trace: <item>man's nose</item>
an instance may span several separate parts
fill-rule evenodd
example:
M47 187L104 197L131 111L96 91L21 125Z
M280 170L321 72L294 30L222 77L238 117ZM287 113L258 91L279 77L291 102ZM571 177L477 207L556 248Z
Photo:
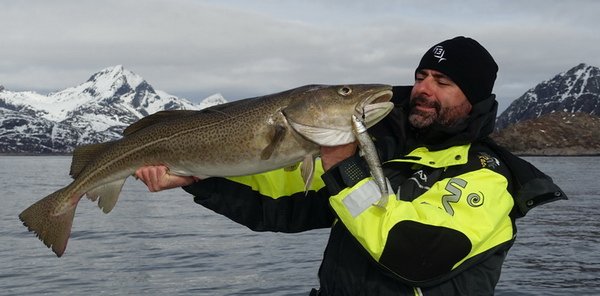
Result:
M424 77L426 78L416 81L413 87L415 94L424 96L429 97L432 95L433 85L433 79L430 77Z

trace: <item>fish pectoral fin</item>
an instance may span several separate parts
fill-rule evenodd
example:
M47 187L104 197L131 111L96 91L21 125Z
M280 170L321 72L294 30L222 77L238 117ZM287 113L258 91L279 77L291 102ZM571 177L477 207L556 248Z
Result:
M114 207L117 201L122 188L124 184L126 179L120 179L115 181L101 185L93 189L88 191L86 195L90 200L94 201L98 200L98 205L104 213L109 213Z
M273 135L269 144L262 150L261 155L261 159L264 160L269 159L277 148L280 146L284 139L287 131L286 127L282 125L278 124L274 125L273 126Z
M305 194L309 191L311 187L314 174L315 166L315 156L313 155L307 155L304 159L300 168L301 172L301 175L305 185Z
M77 178L81 172L87 165L90 162L98 156L102 152L115 143L117 141L110 141L102 143L95 144L83 145L75 148L73 152L72 160L69 173L72 178Z
M127 136L132 134L147 127L151 126L157 123L179 118L196 114L200 111L194 110L166 110L164 111L160 111L142 118L130 125L123 131L123 135Z

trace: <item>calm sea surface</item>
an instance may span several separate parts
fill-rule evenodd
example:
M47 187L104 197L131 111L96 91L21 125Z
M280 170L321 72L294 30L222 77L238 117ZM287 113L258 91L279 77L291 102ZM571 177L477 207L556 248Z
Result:
M318 285L317 272L328 235L327 229L296 234L260 233L253 232L195 204L188 194L179 189L150 194L140 181L128 180L118 203L112 213L105 215L92 203L84 199L78 207L68 248L63 257L59 259L24 227L16 216L27 206L68 183L69 157L16 157L0 156L0 295L306 295L310 289ZM560 201L537 208L518 222L519 236L506 261L496 295L600 295L600 157L544 158L526 158L552 176L570 197L570 201Z

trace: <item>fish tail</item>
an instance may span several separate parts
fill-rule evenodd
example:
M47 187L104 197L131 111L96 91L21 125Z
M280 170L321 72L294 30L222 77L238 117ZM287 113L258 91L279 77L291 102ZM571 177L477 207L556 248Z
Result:
M22 212L19 216L20 219L29 231L33 231L41 241L59 257L64 253L71 231L74 215L80 196L72 198L68 196L70 191L64 188L49 195L33 204Z
M389 199L388 195L382 195L379 200L375 203L373 205L377 207L385 210Z

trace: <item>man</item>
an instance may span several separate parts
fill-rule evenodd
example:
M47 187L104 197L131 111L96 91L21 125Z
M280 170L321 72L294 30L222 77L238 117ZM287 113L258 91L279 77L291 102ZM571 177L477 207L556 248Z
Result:
M562 192L547 177L527 163L500 148L486 137L493 131L498 103L492 93L498 67L490 54L474 39L457 37L439 43L426 52L415 71L415 84L411 87L395 87L393 101L396 107L384 120L369 130L375 141L385 174L394 192L384 210L372 205L381 195L357 151L357 144L321 148L322 182L316 182L312 190L305 194L298 173L281 170L250 176L227 178L210 178L199 181L195 178L170 176L165 167L144 167L135 173L153 191L182 186L195 197L196 202L256 231L298 232L318 228L331 227L331 233L319 272L321 289L312 291L310 295L492 295L505 257L517 234L514 219L523 215L532 205L558 198ZM526 186L528 195L520 192Z

